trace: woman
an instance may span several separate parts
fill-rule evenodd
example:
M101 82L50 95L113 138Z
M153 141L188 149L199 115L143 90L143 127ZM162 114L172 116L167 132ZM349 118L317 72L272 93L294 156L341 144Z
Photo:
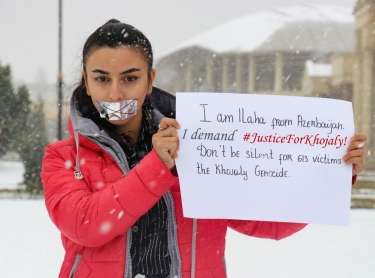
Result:
M47 146L43 162L42 178L47 209L52 220L61 232L62 242L66 252L59 277L136 277L159 278L174 277L219 278L226 277L224 255L226 229L230 227L247 235L264 238L282 239L302 229L306 224L232 220L194 220L183 217L179 185L175 165L179 141L176 130L180 127L175 118L175 100L173 96L152 86L156 74L152 68L153 58L152 49L148 40L138 29L115 20L110 20L94 32L87 40L83 49L83 62L82 79L72 95L69 128L72 137ZM348 163L354 163L353 175L363 170L363 150L357 144L364 145L365 137L356 134L344 159Z

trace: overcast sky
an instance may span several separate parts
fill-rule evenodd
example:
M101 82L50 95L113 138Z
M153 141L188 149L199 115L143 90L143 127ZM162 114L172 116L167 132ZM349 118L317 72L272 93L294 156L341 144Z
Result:
M74 82L78 81L81 50L86 38L98 27L111 18L116 18L123 22L131 24L141 30L149 39L153 45L155 58L161 57L172 48L185 41L209 29L234 18L265 10L294 5L332 5L353 8L356 2L355 0L316 0L312 1L302 0L181 0L106 0L63 0L63 73L65 82ZM58 0L0 0L0 61L2 65L11 64L14 81L33 82L41 80L51 83L56 82L58 62Z

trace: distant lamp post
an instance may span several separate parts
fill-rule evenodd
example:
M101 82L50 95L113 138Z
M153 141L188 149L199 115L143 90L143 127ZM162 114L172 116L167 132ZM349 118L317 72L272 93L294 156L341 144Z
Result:
M58 48L58 100L58 117L57 136L58 140L62 140L62 105L63 107L62 98L63 77L62 70L62 0L58 0L58 12L59 16L58 27L59 32L58 33L58 41L59 39Z

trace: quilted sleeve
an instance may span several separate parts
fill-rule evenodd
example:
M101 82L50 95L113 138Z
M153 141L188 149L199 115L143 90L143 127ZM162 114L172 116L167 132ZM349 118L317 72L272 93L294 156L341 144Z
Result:
M251 236L261 238L265 238L279 240L287 237L299 231L304 228L307 224L296 223L276 222L257 221L237 220L229 220L229 227L241 233Z
M122 235L165 194L178 180L161 161L154 151L145 156L138 165L117 181L101 190L93 193L84 181L75 179L73 170L64 168L64 159L58 151L51 146L46 146L41 175L44 190L46 206L51 219L61 232L73 241L83 246L94 247L99 247L107 243L117 236Z

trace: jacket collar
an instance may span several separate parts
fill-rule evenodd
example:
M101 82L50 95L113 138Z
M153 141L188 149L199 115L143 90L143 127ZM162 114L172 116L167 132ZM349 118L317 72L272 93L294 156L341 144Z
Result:
M70 110L69 133L73 136L75 130L82 134L88 136L88 135L97 136L101 134L106 134L105 132L100 130L100 129L91 119L85 118L79 110L78 101L74 95L72 95L70 103ZM154 86L152 92L150 96L151 103L154 108L154 117L156 127L160 122L161 118L166 117L175 118L175 111L176 101L175 96Z
M125 175L129 170L129 166L125 155L120 146L116 141L109 137L107 133L99 128L91 119L83 117L83 116L79 108L78 101L74 94L71 96L70 109L70 118L68 122L68 128L71 135L75 139L77 152L76 159L76 178L79 177L84 178L80 176L79 161L79 147L82 145L98 151L104 151L114 158ZM175 97L172 95L160 89L154 87L150 98L153 108L155 126L158 125L163 117L175 117Z

